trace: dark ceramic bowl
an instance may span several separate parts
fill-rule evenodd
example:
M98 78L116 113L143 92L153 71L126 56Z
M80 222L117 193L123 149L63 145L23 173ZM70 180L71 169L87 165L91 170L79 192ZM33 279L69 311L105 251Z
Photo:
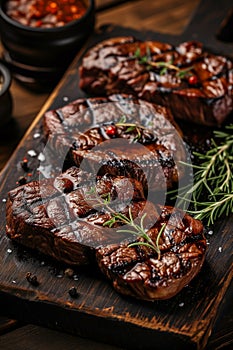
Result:
M11 79L11 75L9 71L1 61L0 63L0 127L1 127L9 121L11 117L12 109L12 100L10 92Z
M51 85L58 81L75 55L82 46L87 38L93 32L95 21L95 11L94 0L83 0L87 6L87 10L82 17L66 24L60 27L46 28L40 27L40 28L23 25L6 15L5 4L7 0L0 0L0 35L4 50L3 54L3 58L7 63L16 78L29 85L36 85L44 87Z

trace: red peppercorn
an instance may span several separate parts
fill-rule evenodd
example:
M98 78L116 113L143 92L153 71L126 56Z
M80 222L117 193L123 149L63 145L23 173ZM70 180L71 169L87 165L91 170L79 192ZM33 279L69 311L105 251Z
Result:
M196 75L191 75L188 79L188 83L191 85L196 85L198 83L198 79Z
M107 135L110 136L115 136L117 131L117 128L113 125L111 125L107 127L106 130L105 129Z

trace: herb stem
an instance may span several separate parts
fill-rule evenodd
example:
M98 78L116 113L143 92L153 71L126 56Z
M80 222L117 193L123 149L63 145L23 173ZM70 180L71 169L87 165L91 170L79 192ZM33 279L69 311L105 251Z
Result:
M194 171L194 183L191 185L187 185L180 189L177 197L179 201L178 205L184 205L181 203L189 202L188 195L192 194L192 199L190 202L195 209L187 211L191 214L194 214L195 218L200 219L206 219L208 224L214 224L222 215L226 216L233 212L233 175L232 171L233 167L233 124L226 126L225 131L217 131L213 133L215 137L211 141L211 148L204 154L194 152L193 154L197 157L200 164L198 165L192 165L182 162L183 165L191 166Z
M104 205L106 209L110 212L111 218L102 225L111 227L117 223L126 225L130 227L125 229L117 229L117 232L133 234L139 238L141 238L145 241L139 241L129 244L128 247L131 247L139 245L143 245L148 247L155 251L158 255L158 259L160 259L161 253L159 247L159 240L165 228L166 224L163 224L159 232L155 243L148 234L146 229L144 227L144 221L146 217L146 213L143 214L140 220L140 225L136 224L133 217L131 207L129 207L128 212L128 217L122 213L114 211L109 204L111 200L110 194L99 196L96 190L93 186L90 191L86 192L93 197L88 198L88 201L94 201L94 208L103 206Z

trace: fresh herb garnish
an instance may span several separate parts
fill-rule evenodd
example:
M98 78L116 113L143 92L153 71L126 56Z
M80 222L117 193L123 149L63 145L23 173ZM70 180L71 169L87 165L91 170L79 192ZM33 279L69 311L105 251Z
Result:
M192 75L191 71L193 68L192 66L184 69L178 67L174 65L172 60L168 61L169 62L162 61L158 61L156 62L152 61L151 57L151 53L149 47L147 47L146 51L146 55L141 55L141 51L138 47L133 56L133 58L137 59L138 63L140 64L147 65L147 69L150 70L154 67L157 68L161 68L160 73L160 75L164 75L167 73L168 69L177 71L176 72L176 76L182 79L186 78Z
M136 135L133 140L133 142L135 142L139 141L142 135L141 132L142 129L144 129L146 128L142 126L134 123L127 123L127 121L126 116L122 116L119 121L114 125L119 126L127 127L125 131L123 132L127 133L131 133L132 131L136 131Z
M231 213L233 213L233 134L233 123L228 126L226 126L225 131L215 131L214 134L216 141L212 138L211 143L211 148L204 154L195 152L193 153L197 158L200 164L194 165L183 163L182 164L193 167L194 173L194 182L192 186L186 186L178 190L180 194L178 197L181 201L177 205L181 205L189 200L190 193L192 196L191 202L193 209L187 211L191 214L193 214L196 219L207 220L208 225L212 224L224 214L227 216ZM204 198L202 197L206 194Z
M153 241L148 234L146 229L144 227L144 221L147 214L146 213L142 216L140 220L140 224L135 223L132 215L131 208L129 208L128 215L129 213L129 217L121 213L112 213L112 218L104 223L104 226L107 226L111 227L115 224L118 223L126 225L130 226L128 227L130 228L122 229L118 229L117 232L125 233L129 233L143 239L143 241L139 241L129 244L128 247L133 247L135 246L142 245L152 249L153 250L158 254L158 259L160 259L161 254L159 246L159 240L165 228L166 224L164 223L161 227L156 239L156 242Z
M161 255L159 245L159 241L162 234L165 228L166 224L164 223L161 227L159 231L155 242L151 239L147 232L148 230L144 228L144 221L146 217L146 213L141 217L139 225L135 223L132 212L130 207L128 211L128 216L120 212L116 212L110 205L111 201L111 197L110 193L103 194L99 196L97 192L95 187L91 187L91 189L87 193L88 197L88 201L94 201L93 207L96 208L102 206L109 211L110 215L111 213L111 218L102 225L104 226L113 227L115 224L126 225L128 226L128 228L122 229L117 229L117 232L122 233L127 233L135 235L139 239L143 239L143 241L139 240L128 245L130 247L141 245L145 246L150 248L158 254L158 259L160 259Z

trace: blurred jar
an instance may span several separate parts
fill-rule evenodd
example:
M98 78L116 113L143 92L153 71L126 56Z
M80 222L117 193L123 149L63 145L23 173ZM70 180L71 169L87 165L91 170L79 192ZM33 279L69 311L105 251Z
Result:
M69 64L80 49L89 35L93 32L95 21L95 7L94 0L56 0L52 1L44 0L38 0L34 1L30 0L0 0L0 27L1 39L3 46L3 58L14 73L15 77L26 84L44 89L48 88L59 80ZM64 12L60 8L62 4L66 4L68 13L68 9L71 11L70 20L68 15L65 21ZM82 12L81 17L79 12L75 18L74 13L80 1L81 1ZM53 13L48 13L46 20L45 6L49 6ZM21 11L25 11L25 14L20 15ZM59 13L63 15L62 20L59 16ZM12 6L16 4L17 10Z
M0 128L4 125L10 120L12 111L12 99L10 91L11 79L11 75L9 71L6 67L1 61L0 63Z

